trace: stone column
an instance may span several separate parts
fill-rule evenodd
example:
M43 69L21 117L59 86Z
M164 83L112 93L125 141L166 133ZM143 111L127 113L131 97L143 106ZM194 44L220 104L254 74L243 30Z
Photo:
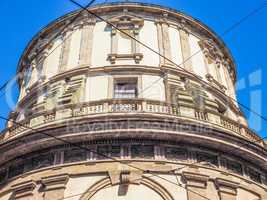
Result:
M217 178L215 181L215 183L218 189L219 197L220 195L220 200L236 200L237 193L237 189L239 185L239 183L231 181L225 179Z
M80 65L89 66L91 65L92 47L93 37L93 33L95 22L89 22L85 21L82 27L81 40L80 55L80 59L79 63Z
M34 188L35 190L36 184L31 180L29 181L23 182L16 184L11 187L13 191L11 200L23 199L28 200L34 199L33 194Z
M60 71L63 71L67 69L68 62L69 58L70 47L71 43L71 37L72 39L71 34L72 36L73 27L68 29L63 33L63 43L61 55L61 60L59 68Z
M186 186L188 198L188 200L206 200L207 194L206 195L207 184L209 177L209 176L197 173L187 172L183 172L183 177L186 182Z
M184 20L183 22L182 20L181 25L179 28L180 37L182 53L183 61L183 65L185 69L191 72L192 72L192 66L191 53L189 41L189 32L186 27Z
M57 175L53 176L45 177L41 179L41 183L43 184L44 188L44 200L48 200L63 199L64 197L64 191L69 178L67 174L60 174L62 175Z

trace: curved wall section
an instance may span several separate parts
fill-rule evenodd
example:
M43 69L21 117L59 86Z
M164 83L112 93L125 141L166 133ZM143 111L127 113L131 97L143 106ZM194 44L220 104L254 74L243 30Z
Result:
M10 120L0 136L0 175L0 200L14 199L27 200L31 199L58 200L62 199L83 200L114 199L197 200L207 199L218 200L267 200L267 181L267 145L257 134L250 130L240 109L235 101L235 65L229 52L222 41L208 28L200 22L182 13L160 6L126 2L97 6L90 9L121 30L122 32L98 19L83 13L68 27L63 28L68 22L78 15L79 11L68 14L55 21L35 36L22 55L18 68L20 95L16 109L10 113Z

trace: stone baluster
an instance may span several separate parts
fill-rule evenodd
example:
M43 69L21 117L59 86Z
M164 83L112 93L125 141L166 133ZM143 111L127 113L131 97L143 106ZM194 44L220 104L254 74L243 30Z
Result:
M42 185L43 183L44 189L44 200L48 200L63 199L64 197L64 193L66 186L67 183L69 179L69 176L66 174L63 174L59 175L51 176L47 177L43 177L41 180Z

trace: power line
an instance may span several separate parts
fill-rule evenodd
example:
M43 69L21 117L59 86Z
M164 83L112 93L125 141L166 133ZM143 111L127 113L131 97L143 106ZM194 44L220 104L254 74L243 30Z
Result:
M185 60L179 65L175 63L175 62L161 54L152 48L147 45L126 32L118 28L118 27L104 19L104 18L96 14L88 9L77 2L73 0L68 0L71 2L76 5L82 9L87 11L90 14L103 21L107 24L113 28L126 35L130 38L134 40L146 48L163 58L170 62L180 69L193 76L202 83L203 83L217 90L216 88L207 82L203 80L195 74L187 70L180 66L181 65L191 59L192 57L201 52L201 50L200 50L196 52ZM265 2L255 9L232 26L223 33L223 35L227 34L228 33L250 17L254 15L266 7L267 3ZM267 122L267 118L261 115L255 111L239 102L235 99L225 94L226 97L232 100L237 103L241 106L245 108L249 111L260 117ZM159 80L162 78L160 76ZM155 80L154 85L156 81Z
M43 46L42 47L31 59L32 60L33 60L42 52L53 42L53 40L60 36L63 31L69 26L77 20L83 12L83 10L80 11L80 12L67 23L65 25L62 29L58 32ZM71 34L67 36L50 52L49 52L45 58L46 59L58 48L68 39L71 37ZM1 91L6 88L9 83L15 76L14 76L9 79L0 87L0 91ZM85 6L87 7L91 6L96 0L92 0ZM1 95L0 97L2 97Z
M87 8L83 6L77 2L73 0L68 0L82 9L86 11L90 14L94 16L120 32L126 35L140 44L151 51L155 53L161 57L167 60L176 66L180 69L193 76L199 80L200 82L205 84L211 87L212 88L214 88L214 86L210 85L210 84L203 80L193 73L187 70L180 66L181 65L186 62L201 51L202 50L198 51L192 55L184 61L179 65L178 65L174 62L168 58L158 52L152 48L142 42L138 40L134 37L126 32L118 28L118 27L104 19L104 18L98 15L91 11ZM240 20L224 32L223 35L227 34L228 33L239 25L243 22L250 17L254 15L266 7L267 3L264 3L262 4ZM260 117L264 120L267 121L267 118L261 115L255 111L244 105L233 98L225 94L226 97L234 101L251 112ZM154 84L160 80L161 80L161 76L158 80L153 83ZM144 89L148 89L150 87L148 87ZM165 78L166 75L162 77ZM153 85L149 86L152 87L152 86Z
M132 168L140 170L144 172L152 174L149 170L142 170L141 168L131 165L128 164L116 159L111 157L104 154L99 153L87 148L68 141L60 138L58 138L52 135L45 133L44 131L40 132L39 131L38 129L34 129L30 127L28 127L12 120L13 123L17 124L31 130L36 131L38 131L34 133L40 133L53 138L67 144L69 144L73 146L75 146L81 149L92 152L98 155L100 155L107 158L111 159L116 162L118 162L122 164L126 165ZM157 176L159 178L176 185L181 187L186 188L183 185L175 183L156 174L153 176ZM194 192L196 191L192 191L190 192L192 192L206 199L210 199L206 197L201 195L201 194ZM5 118L1 116L0 117L0 118L9 121L12 121L10 120ZM187 190L191 191L189 190L187 187ZM69 1L73 2L72 0ZM87 9L86 9L87 11L89 10Z
M29 129L33 131L35 131L34 134L38 134L36 133L42 134L49 137L53 138L65 144L69 144L71 146L79 148L79 149L87 151L101 156L105 158L111 159L112 161L117 162L121 164L125 165L131 168L141 171L145 173L151 174L154 176L173 184L186 189L191 192L204 198L208 200L212 200L194 191L184 187L182 184L178 184L165 178L160 176L160 175L154 173L149 170L145 170L136 166L124 162L115 158L99 152L93 150L83 146L79 145L75 143L69 142L69 141L52 135L45 132L46 131L41 131L37 129L32 128L20 123L13 120L8 119L2 116L0 116L0 120L1 119L12 122L15 124L19 125L27 129Z

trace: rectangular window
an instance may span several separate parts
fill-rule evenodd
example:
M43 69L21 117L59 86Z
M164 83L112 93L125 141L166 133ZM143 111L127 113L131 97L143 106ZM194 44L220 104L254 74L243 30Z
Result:
M54 154L50 153L46 153L48 154L42 154L37 157L32 158L31 162L32 164L32 169L37 169L50 166L53 165L54 159Z
M251 179L256 182L261 183L262 183L261 176L261 174L255 170L251 169L252 168L248 168L248 174Z
M120 146L111 146L110 155L112 157L120 157L121 155L121 150Z
M240 163L229 160L228 161L227 159L226 164L227 169L235 173L239 174L243 174L242 165Z
M6 175L7 171L6 170L2 170L1 172L0 170L0 184L4 182L6 178Z
M138 94L137 87L137 81L136 79L130 80L132 79L126 80L127 79L123 79L119 80L115 80L114 87L114 98L119 98L117 99L126 98L137 98Z
M65 151L64 152L64 163L69 163L76 162L85 161L87 157L87 151L86 151L82 149L78 149L74 148L75 149L69 149Z
M176 160L185 160L187 157L187 151L184 149L172 147L165 147L165 156L167 159Z
M207 153L201 152L197 152L196 157L197 155L197 162L205 162L218 166L218 157L215 155L214 155Z
M24 165L21 163L22 164L18 164L10 166L9 171L8 178L11 178L19 175L23 173L24 171Z
M154 146L152 145L132 145L131 148L131 154L132 158L154 158Z
M106 145L102 146L98 146L97 149L97 154L98 152L97 158L100 159L108 159L108 157L115 157L120 158L121 156L121 147L118 145L108 146L110 145Z

